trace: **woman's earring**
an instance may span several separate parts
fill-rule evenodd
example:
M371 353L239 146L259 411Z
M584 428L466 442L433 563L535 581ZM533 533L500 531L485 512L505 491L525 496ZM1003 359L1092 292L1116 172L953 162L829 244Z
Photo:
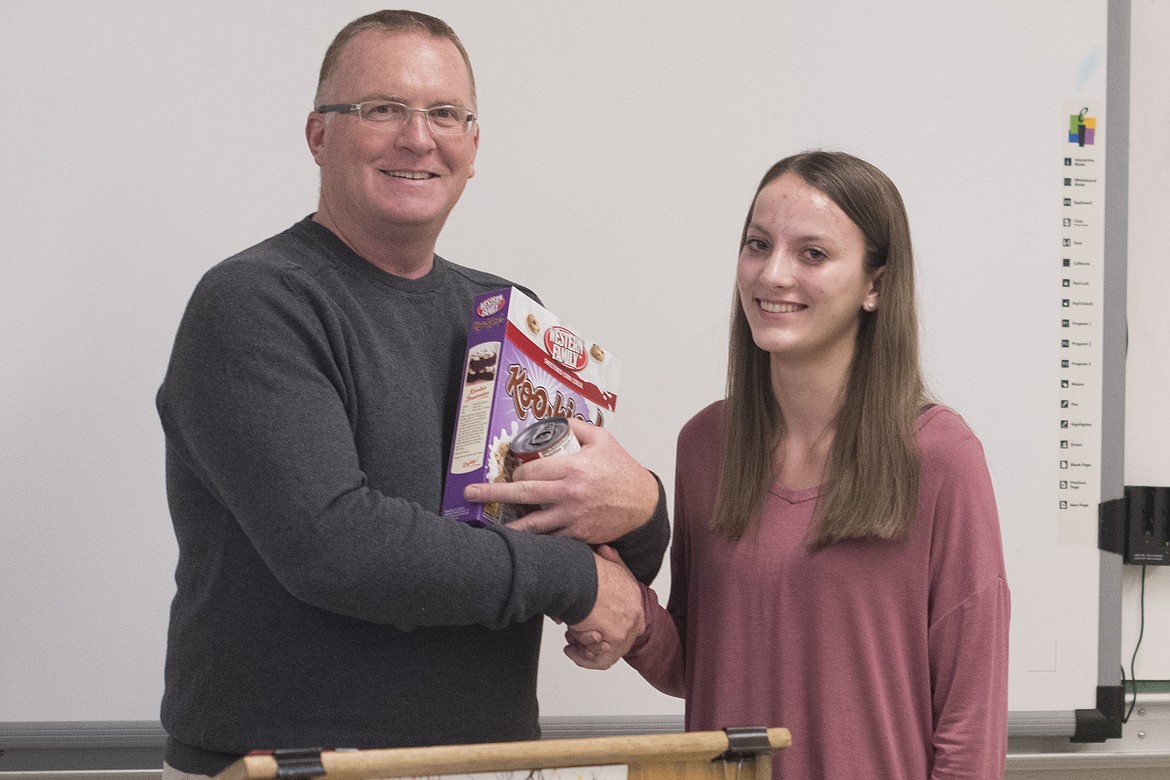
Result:
M871 301L867 301L864 305L864 309L869 312L874 311L876 307L875 303Z

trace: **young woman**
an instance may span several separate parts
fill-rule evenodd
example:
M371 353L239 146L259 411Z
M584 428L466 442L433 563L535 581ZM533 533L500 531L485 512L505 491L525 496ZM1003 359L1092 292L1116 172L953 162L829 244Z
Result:
M881 170L850 155L817 151L786 158L771 168L760 184L743 230L737 270L737 298L731 330L727 398L704 409L683 428L678 441L671 593L667 609L645 588L646 629L624 658L660 691L685 698L688 731L748 725L789 727L794 740L775 765L784 778L1002 778L1006 749L1009 599L995 502L981 444L956 412L927 400L920 371L910 234L901 195ZM613 661L583 637L570 637L569 655L584 666L604 666Z

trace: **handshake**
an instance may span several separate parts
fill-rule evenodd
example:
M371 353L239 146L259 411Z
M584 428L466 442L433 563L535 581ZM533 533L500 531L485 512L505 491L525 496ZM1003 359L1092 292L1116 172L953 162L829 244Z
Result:
M565 635L567 643L564 653L580 667L592 669L606 670L627 653L645 629L645 618L641 588L618 554L608 545L600 545L595 552L598 576L598 593L594 608L585 620L569 627Z
M569 456L537 459L517 467L513 482L468 485L463 498L476 503L497 502L537 505L541 508L509 524L509 528L534 533L570 537L594 546L597 577L597 594L593 609L583 621L568 627L566 654L581 667L607 669L626 653L646 628L641 586L615 550L605 544L645 524L654 515L659 499L659 485L653 475L638 464L606 430L572 419L568 422L582 449Z

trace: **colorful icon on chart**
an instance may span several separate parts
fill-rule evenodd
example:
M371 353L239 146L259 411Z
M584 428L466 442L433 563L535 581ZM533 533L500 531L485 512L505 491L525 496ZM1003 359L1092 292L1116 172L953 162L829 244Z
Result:
M1070 115L1069 135L1068 139L1069 143L1075 143L1080 147L1091 146L1095 143L1096 118L1088 115L1088 107L1082 109L1076 114Z

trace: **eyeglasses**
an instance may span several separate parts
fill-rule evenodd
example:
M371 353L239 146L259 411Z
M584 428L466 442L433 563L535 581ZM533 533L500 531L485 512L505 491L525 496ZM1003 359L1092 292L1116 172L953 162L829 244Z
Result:
M436 106L431 108L413 108L400 102L384 100L373 100L359 103L349 103L322 105L314 109L318 113L326 113L357 114L360 122L378 129L387 131L400 129L408 123L414 113L421 113L425 118L428 126L433 133L441 135L465 135L477 118L476 114L459 106L449 105Z

